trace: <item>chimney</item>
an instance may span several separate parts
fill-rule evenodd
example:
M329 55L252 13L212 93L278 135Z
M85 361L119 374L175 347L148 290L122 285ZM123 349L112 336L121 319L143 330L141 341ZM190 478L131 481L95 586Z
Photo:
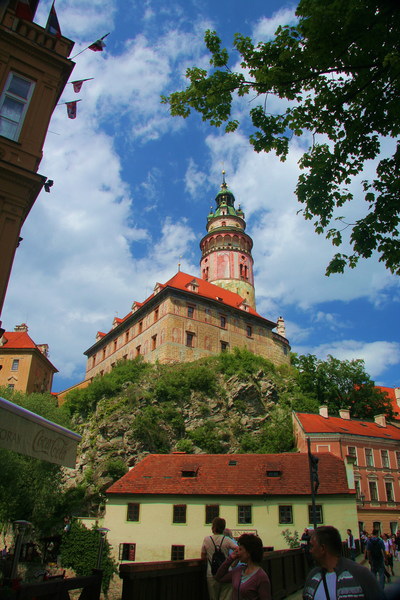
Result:
M286 333L285 322L282 316L280 316L277 321L277 333L283 337L286 337Z
M323 418L328 418L328 407L327 405L323 405L319 407L319 412L320 416L325 417Z
M379 414L381 415L376 415L374 416L374 420L376 424L382 427L386 427L386 416L383 414Z
M400 388L398 387L393 389L395 390L394 391L397 404L400 408Z
M350 409L340 409L339 412L340 418L348 420L350 420Z
M21 323L23 324L17 325L14 328L15 333L16 332L28 332L28 327L25 323Z

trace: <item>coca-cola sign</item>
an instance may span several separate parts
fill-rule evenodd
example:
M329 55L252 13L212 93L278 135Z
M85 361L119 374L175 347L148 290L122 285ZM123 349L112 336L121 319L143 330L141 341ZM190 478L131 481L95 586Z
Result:
M68 449L68 443L64 439L59 436L55 436L43 429L38 431L33 440L32 449L35 455L41 454L61 462L65 459Z

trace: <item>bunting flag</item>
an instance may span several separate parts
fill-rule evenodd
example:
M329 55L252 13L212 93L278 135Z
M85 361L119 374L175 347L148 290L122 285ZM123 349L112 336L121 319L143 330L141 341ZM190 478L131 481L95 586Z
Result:
M85 78L87 79L78 80L70 82L73 86L73 89L75 93L79 93L81 89L84 82L95 79L93 78Z
M67 102L65 103L67 107L67 112L68 118L73 119L75 119L77 115L77 102L79 101L70 101L72 102Z
M108 33L101 38L97 40L87 48L95 52L102 51L106 45L103 40L110 34Z
M29 21L33 21L39 0L18 0L15 10L16 16Z
M61 37L61 31L59 23L54 4L54 0L49 14L49 15L46 26L46 32L47 30L50 34L54 35L59 38Z

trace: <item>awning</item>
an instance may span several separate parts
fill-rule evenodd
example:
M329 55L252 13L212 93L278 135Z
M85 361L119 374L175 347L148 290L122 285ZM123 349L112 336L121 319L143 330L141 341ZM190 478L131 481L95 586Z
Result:
M80 435L48 420L7 400L0 397L0 447L49 462L73 468L75 467L77 446L81 439Z

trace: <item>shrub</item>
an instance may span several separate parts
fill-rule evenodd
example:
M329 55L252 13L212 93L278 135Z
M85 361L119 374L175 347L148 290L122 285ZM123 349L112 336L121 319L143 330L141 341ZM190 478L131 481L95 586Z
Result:
M106 466L108 474L113 480L113 481L117 481L119 479L128 472L128 468L122 460L117 458L112 458L107 461Z

